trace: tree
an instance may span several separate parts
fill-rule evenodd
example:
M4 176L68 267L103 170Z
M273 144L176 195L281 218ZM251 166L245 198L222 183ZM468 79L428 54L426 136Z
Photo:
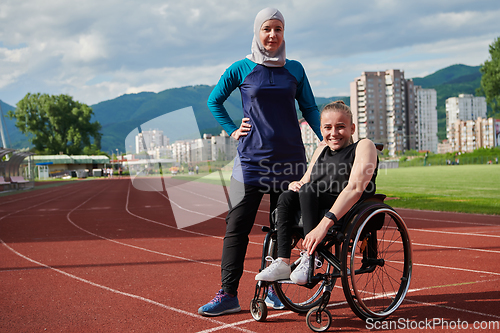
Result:
M480 72L482 73L481 86L477 92L484 95L488 104L491 108L494 114L500 113L500 37L497 37L495 41L489 46L489 52L492 60L487 60L481 65Z
M32 94L28 93L22 100L17 103L15 112L9 111L8 115L11 119L16 117L16 126L23 134L27 135L37 151L41 153L50 154L58 154L62 152L66 154L73 155L82 154L85 147L90 147L92 143L90 138L93 138L93 143L97 149L100 149L101 127L98 121L91 122L93 112L91 108L85 104L74 101L72 97L67 95L62 95L56 96L45 94Z

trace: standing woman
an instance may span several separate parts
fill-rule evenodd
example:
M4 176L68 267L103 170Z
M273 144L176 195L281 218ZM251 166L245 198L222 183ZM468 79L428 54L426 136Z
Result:
M265 8L257 14L254 24L254 36L250 55L230 66L224 73L208 99L208 107L225 131L239 142L231 181L229 199L229 211L226 218L226 232L224 240L221 267L222 288L210 302L198 309L199 315L214 316L241 311L237 296L239 281L243 273L244 261L251 230L263 195L270 194L270 211L274 210L280 193L288 188L289 182L302 176L306 170L305 152L298 123L295 105L296 100L304 117L321 140L319 114L311 88L302 65L296 61L287 60L285 54L284 29L285 25L283 16L276 8ZM244 117L239 128L232 121L223 105L224 102L236 88L240 89ZM274 297L269 301L276 307L280 305Z

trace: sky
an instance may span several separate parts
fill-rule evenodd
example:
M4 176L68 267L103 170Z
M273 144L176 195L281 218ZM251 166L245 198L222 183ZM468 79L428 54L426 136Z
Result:
M146 91L158 92L171 88L202 84L215 85L226 68L250 53L255 14L267 6L278 8L285 18L285 35L287 58L297 60L303 64L315 95L319 97L349 96L349 83L366 71L404 70L406 78L422 77L454 64L477 66L489 59L488 47L500 34L500 2L496 0L426 0L410 1L392 0L344 1L324 0L252 1L214 0L84 0L0 0L0 100L13 106L28 93L68 94L80 102L91 105L127 94Z

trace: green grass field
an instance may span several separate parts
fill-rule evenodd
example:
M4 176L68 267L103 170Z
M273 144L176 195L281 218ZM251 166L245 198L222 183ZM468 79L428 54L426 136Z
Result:
M445 166L415 167L379 170L379 174L377 178L377 192L397 199L390 200L389 204L394 207L429 210L490 214L500 215L500 165L462 165L460 166Z
M405 208L425 210L443 211L500 215L500 165L462 165L458 166L447 166L413 167L393 169L380 169L377 179L377 192L385 194L392 199L388 202L391 206ZM220 173L214 172L209 175L191 176L176 176L188 180L198 179L212 183L221 184ZM231 173L226 171L222 174L226 185L228 185Z

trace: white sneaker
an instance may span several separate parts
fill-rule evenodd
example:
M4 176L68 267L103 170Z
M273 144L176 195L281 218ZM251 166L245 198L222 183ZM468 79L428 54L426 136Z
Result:
M269 256L264 259L273 262L269 266L256 275L255 280L260 281L266 281L271 282L279 280L288 279L290 275L291 270L289 265L284 262L280 259L275 260Z
M308 283L308 276L310 264L309 265L310 260L310 256L305 252L302 252L301 255L300 263L299 264L293 271L290 275L290 280L295 283L299 285L304 285ZM317 268L321 267L322 263L319 259L315 258L315 264L316 268Z

